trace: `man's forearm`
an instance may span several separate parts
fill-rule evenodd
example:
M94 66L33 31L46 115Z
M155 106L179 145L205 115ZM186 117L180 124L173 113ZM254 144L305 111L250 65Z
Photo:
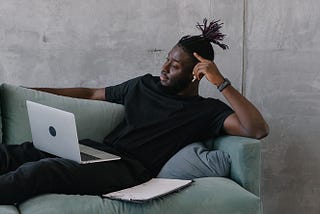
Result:
M86 99L91 99L102 100L105 98L104 94L104 90L102 89L82 88L30 88L36 90L50 93L58 95L66 96L70 97Z
M246 131L248 136L251 136L256 138L260 138L264 137L268 134L269 130L269 128L266 122L263 117L254 105L238 92L234 87L230 85L223 90L222 93L227 100L230 104L235 112L242 126L245 130Z
M198 59L199 61L193 69L193 74L196 80L200 80L204 75L208 81L219 88L232 107L235 113L226 118L224 122L224 128L227 133L233 135L237 135L255 138L259 139L266 136L270 132L267 124L260 113L253 104L244 97L234 88L230 84L229 86L221 73L215 63L202 57L196 53L194 53L194 57Z

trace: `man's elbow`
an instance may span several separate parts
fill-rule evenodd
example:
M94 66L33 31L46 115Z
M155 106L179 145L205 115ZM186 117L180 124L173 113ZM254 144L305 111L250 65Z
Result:
M267 123L266 123L262 126L258 128L260 129L257 129L252 137L256 139L262 139L266 137L267 135L268 137L269 131L269 127Z

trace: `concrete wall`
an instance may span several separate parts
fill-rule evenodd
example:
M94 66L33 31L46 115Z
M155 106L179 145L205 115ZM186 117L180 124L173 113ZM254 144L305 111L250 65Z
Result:
M263 147L263 175L262 186L264 206L267 213L320 213L320 102L320 15L319 11L320 1L316 0L303 1L299 0L257 0L248 2L247 13L248 20L247 25L247 75L246 88L247 96L257 104L264 113L271 126L271 133Z
M204 17L214 16L222 19L225 24L223 30L228 36L226 40L230 47L229 51L223 51L216 47L216 61L222 73L231 79L234 86L244 93L261 110L271 127L271 132L268 138L264 140L262 147L263 162L262 173L262 196L265 213L320 213L320 158L319 154L320 100L320 71L318 67L320 56L320 16L318 12L320 5L319 0L267 0L219 0L166 0L162 1L150 0L129 0L125 1L113 0L9 0L0 0L0 81L18 85L64 87L77 86L100 87L119 83L127 79L146 73L158 74L167 53L180 37L186 34L199 34L194 25ZM201 84L201 95L220 97L216 89L204 80Z

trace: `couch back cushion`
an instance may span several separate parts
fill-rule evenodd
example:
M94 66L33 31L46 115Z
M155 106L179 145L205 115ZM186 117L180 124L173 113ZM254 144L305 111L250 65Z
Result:
M26 106L26 100L29 100L54 107L63 110L71 112L75 114L78 136L80 140L88 138L102 143L104 137L116 127L124 117L124 106L103 101L98 101L72 98L68 97L60 96L7 84L1 84L1 98L3 129L3 143L10 144L20 144L27 141L32 141L32 139Z

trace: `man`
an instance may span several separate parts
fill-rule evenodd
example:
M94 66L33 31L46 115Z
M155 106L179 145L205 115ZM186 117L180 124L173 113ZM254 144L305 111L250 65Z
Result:
M258 110L232 86L230 82L221 74L213 61L214 54L211 42L225 49L226 45L220 43L224 36L219 30L222 26L216 20L207 25L208 21L204 20L204 25L197 24L203 33L199 36L184 36L170 51L161 71L160 77L155 77L149 74L127 81L119 85L100 89L77 88L56 89L44 88L36 89L60 95L120 103L125 105L125 118L119 126L104 139L104 149L122 155L122 160L86 165L80 165L72 161L54 157L50 155L35 149L31 143L25 143L21 145L10 146L0 145L0 193L0 204L9 204L22 201L33 196L46 193L102 194L139 184L157 175L163 165L179 150L190 143L225 134L242 136L261 139L268 134L268 126ZM217 99L199 97L198 90L200 80L204 77L217 87L228 101L232 108Z

